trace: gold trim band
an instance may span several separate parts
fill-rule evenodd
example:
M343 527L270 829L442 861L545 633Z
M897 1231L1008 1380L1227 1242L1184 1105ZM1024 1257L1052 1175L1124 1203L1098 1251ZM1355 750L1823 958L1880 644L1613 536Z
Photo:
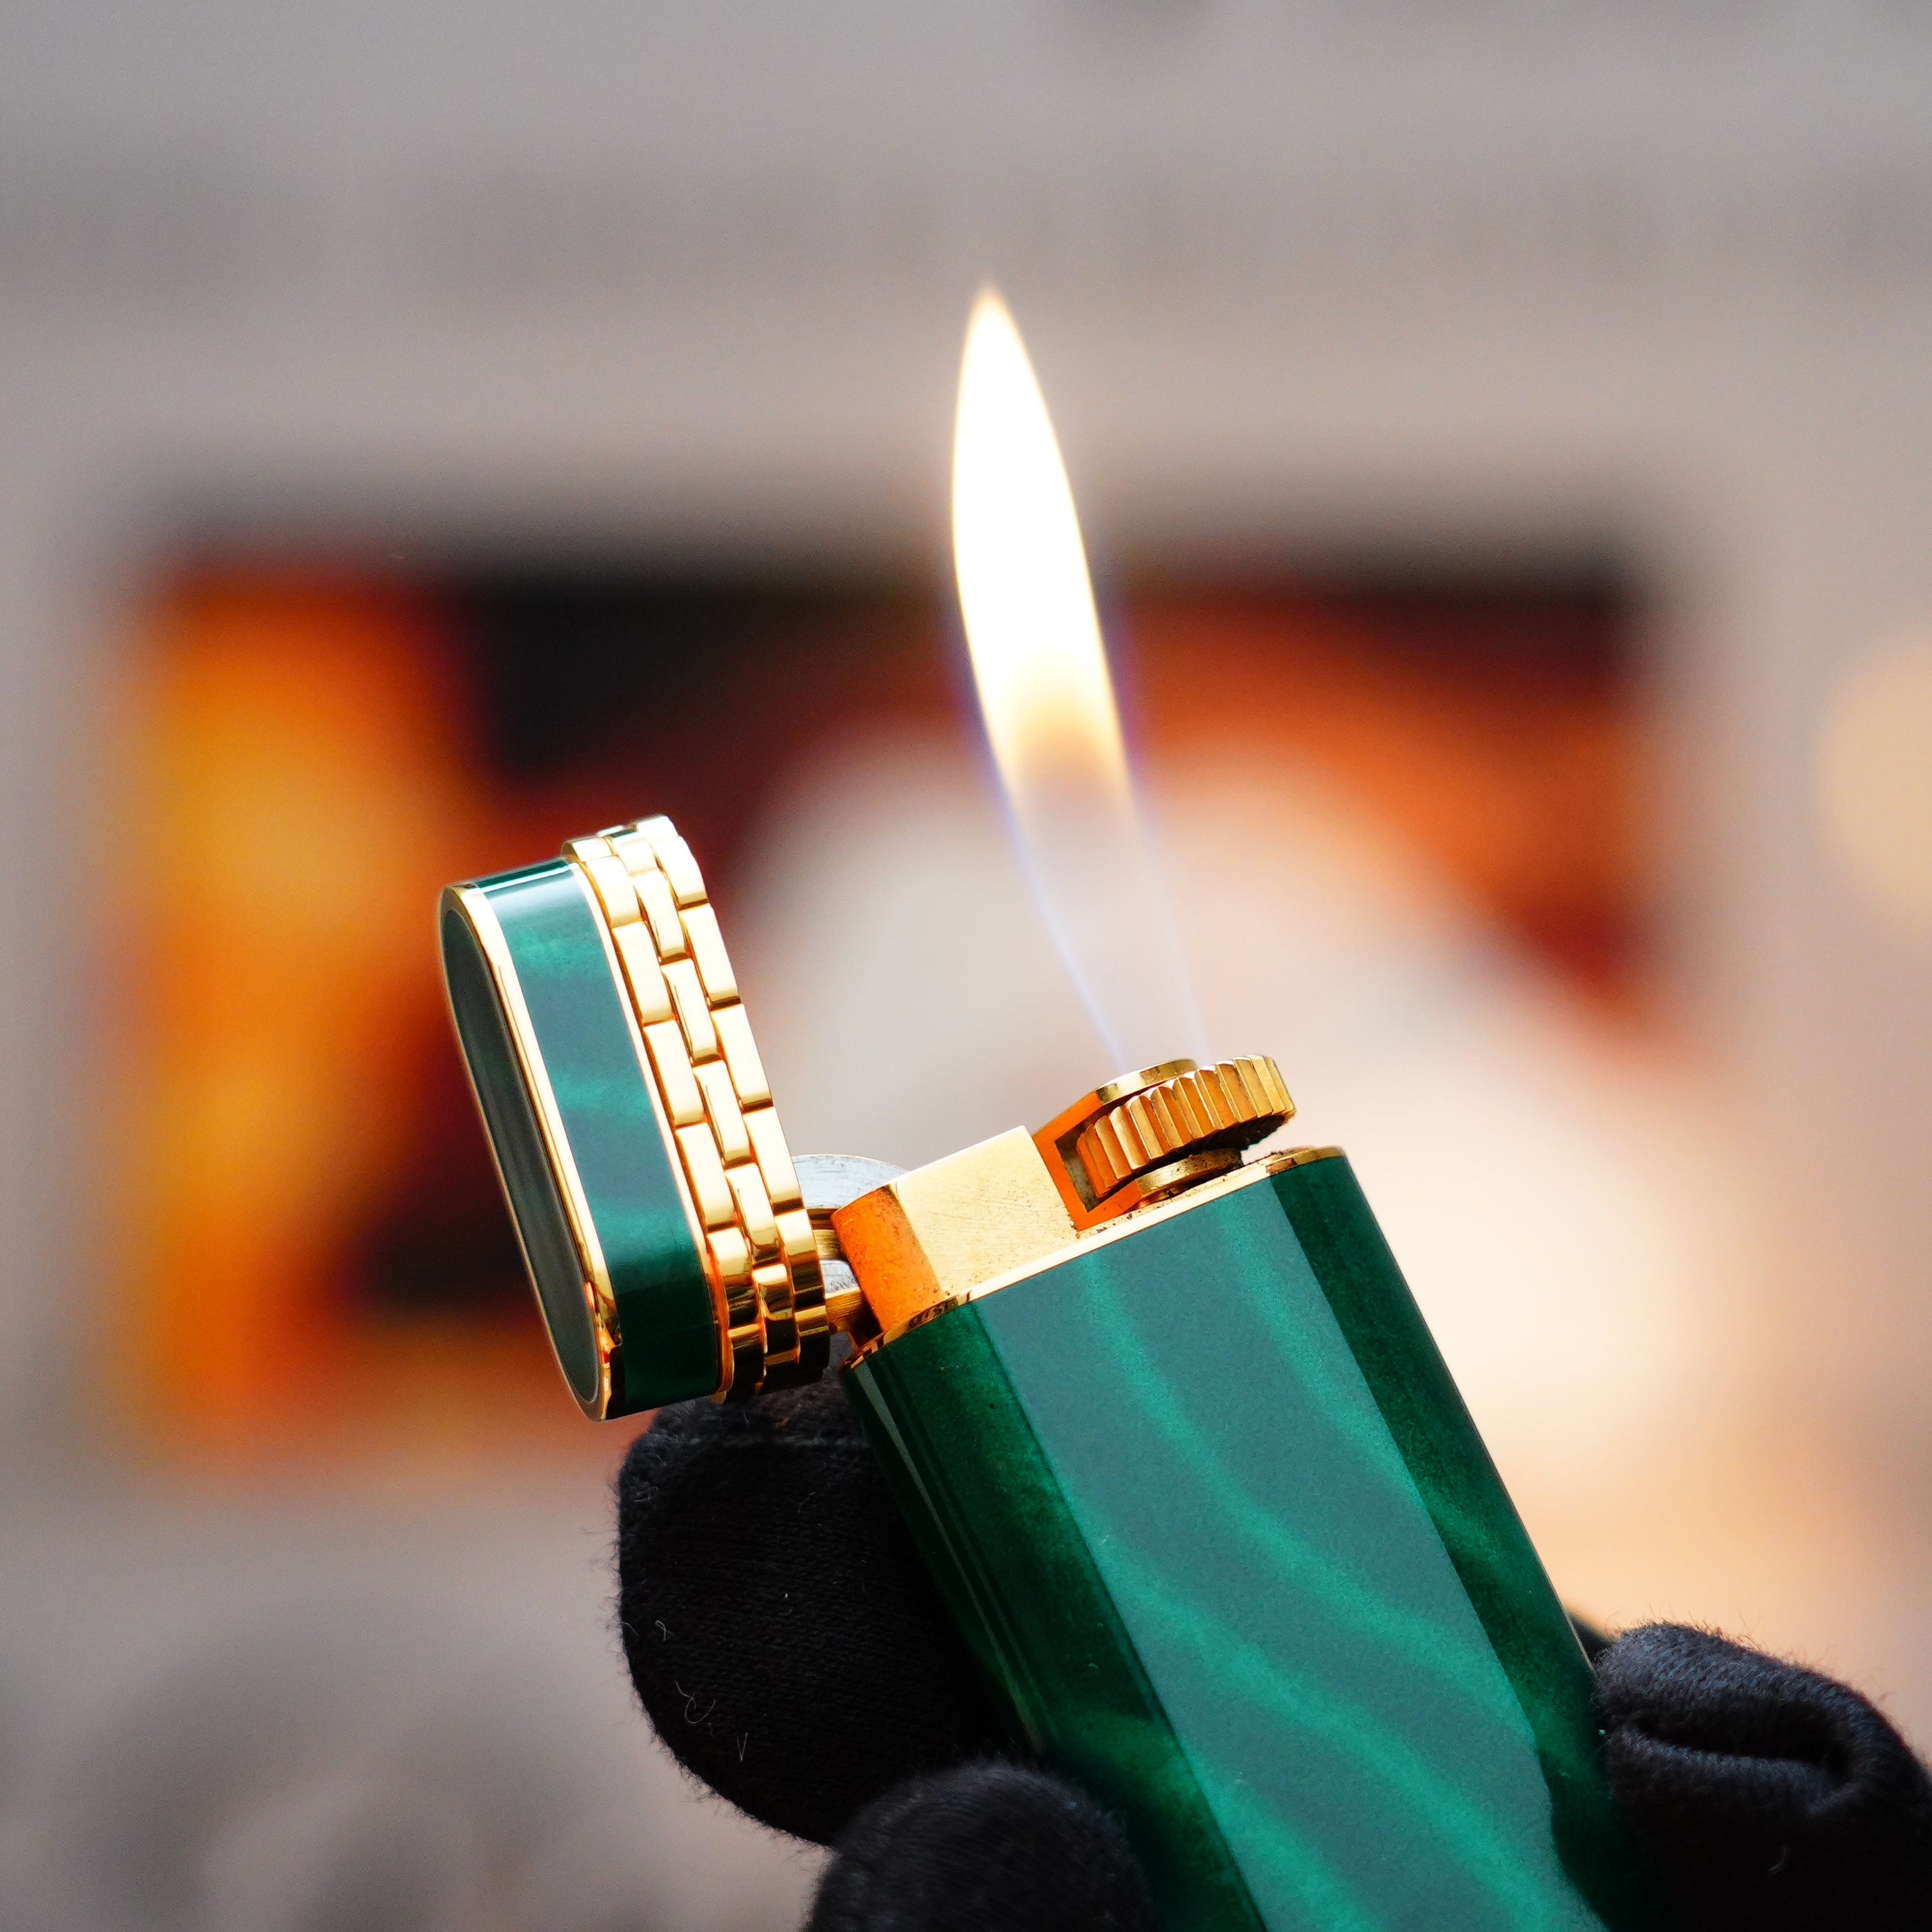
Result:
M655 817L567 842L562 854L581 872L606 922L646 1052L645 1063L671 1132L690 1205L702 1232L705 1264L721 1312L725 1394L743 1400L765 1388L817 1379L829 1363L831 1336L814 1234L704 880L688 846L668 818Z

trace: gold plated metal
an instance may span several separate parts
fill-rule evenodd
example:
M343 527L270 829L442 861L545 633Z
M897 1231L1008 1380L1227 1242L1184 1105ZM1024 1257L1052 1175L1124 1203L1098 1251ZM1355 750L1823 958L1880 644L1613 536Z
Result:
M1292 1114L1293 1104L1272 1060L1248 1058L1201 1070L1190 1060L1174 1060L1123 1076L1086 1095L1035 1133L1018 1128L903 1175L852 1200L829 1217L838 1255L821 1238L820 1254L849 1263L877 1334L841 1304L832 1318L866 1348L941 1309L1035 1271L1078 1244L1112 1238L1174 1208L1282 1168L1335 1155L1334 1148L1294 1149L1244 1166L1243 1150Z
M704 1116L704 1101L680 1027L674 1019L644 1027L644 1031L661 1099L674 1125L680 1127L695 1123Z
M763 1178L754 1162L748 1161L728 1170L728 1183L736 1208L739 1224L745 1229L754 1255L762 1259L777 1256L782 1246L778 1228Z
M569 842L563 849L600 917L635 1028L642 1060L678 1156L678 1177L717 1300L722 1334L722 1393L741 1400L767 1386L816 1378L829 1362L830 1335L818 1246L722 935L694 858L668 819L658 817Z
M1272 1059L1252 1057L1224 1061L1204 1070L1190 1060L1176 1060L1126 1075L1084 1096L1034 1136L1076 1226L1084 1229L1226 1168L1226 1161L1202 1162L1204 1155L1238 1150L1264 1138L1292 1116L1294 1106Z
M682 922L688 946L707 1000L715 1005L739 998L735 976L722 941L714 908L706 904L691 906L682 912Z
M752 1143L726 1067L721 1060L713 1060L693 1070L695 1082L702 1094L704 1106L724 1160L728 1163L747 1162L754 1157Z
M828 1206L814 1206L808 1210L794 1210L804 1216L805 1226L801 1236L791 1216L782 1218L794 1223L786 1232L788 1252L796 1240L808 1240L818 1258L825 1285L825 1317L831 1329L850 1334L856 1342L862 1342L878 1332L831 1221L836 1210Z
M668 881L658 872L634 873L633 880L637 896L650 924L654 943L662 961L683 957L686 946L674 896Z
M638 899L628 872L607 848L599 853L590 850L597 842L580 839L571 841L566 850L588 877L612 929L638 922L641 916Z
M611 934L622 964L635 1014L647 1031L652 1024L674 1021L674 1012L670 993L647 928L638 921L615 926Z
M863 1347L939 1308L1031 1272L1073 1246L1170 1210L1177 1195L1244 1184L1243 1150L1294 1111L1273 1061L1244 1058L1203 1069L1180 1060L1137 1070L1094 1089L1036 1133L1019 1127L823 1210L808 1208L742 1002L736 978L694 859L668 820L656 818L568 842L562 855L597 927L713 1303L719 1348L718 1394L738 1398L822 1373L837 1329ZM565 1212L584 1262L584 1289L608 1406L614 1360L624 1341L583 1186L577 1180L514 974L505 974L507 1022L560 1179ZM496 922L481 893L458 890L487 956ZM826 1267L839 1284L828 1304Z
M961 1304L991 1294L1057 1264L1072 1250L1108 1244L1175 1215L1189 1211L1209 1199L1256 1184L1286 1168L1340 1156L1342 1150L1333 1145L1282 1150L1243 1162L1130 1214L1118 1215L1051 1249L1025 1257L998 1274L964 1284L946 1293L920 1292L916 1263L906 1268L903 1256L896 1258L903 1270L896 1282L877 1282L854 1260L869 1309L880 1318L880 1332L875 1335L853 1330L862 1354ZM842 1223L861 1204L856 1201L834 1218ZM884 1309L892 1310L891 1320L884 1318Z
M681 908L704 903L707 896L701 875L686 841L670 828L668 820L660 818L646 823L664 830L651 832L652 848L658 866L670 884L676 904Z
M1222 1149L1187 1154L1160 1164L1130 1178L1106 1202L1109 1216L1162 1199L1177 1192L1238 1168L1243 1158L1239 1149Z
M741 1005L722 1006L713 1014L714 1028L740 1105L748 1108L770 1102L770 1088Z
M1094 1218L1095 1204L1090 1190L1083 1191L1068 1168L1074 1144L1086 1127L1109 1106L1122 1098L1196 1066L1192 1059L1178 1059L1123 1075L1080 1097L1033 1136L1076 1226L1089 1225Z
M832 1216L832 1225L880 1327L891 1328L925 1306L959 1294L980 1281L1068 1245L1077 1232L1038 1148L1024 1129L1015 1130L917 1169L860 1198Z
M1272 1060L1257 1058L1234 1060L1180 1072L1128 1095L1107 1108L1082 1131L1074 1144L1072 1157L1096 1201L1103 1200L1130 1178L1180 1154L1211 1147L1232 1148L1264 1136L1293 1114L1293 1103Z
M717 1143L708 1126L700 1120L697 1125L678 1130L677 1136L686 1174L705 1226L710 1228L744 1225L737 1216L736 1204Z
M694 963L686 958L664 962L664 974L670 988L680 1024L694 1061L716 1058L718 1052L717 1037L705 993Z
M747 1109L742 1116L752 1150L775 1208L797 1202L800 1198L797 1176L773 1108L769 1105Z

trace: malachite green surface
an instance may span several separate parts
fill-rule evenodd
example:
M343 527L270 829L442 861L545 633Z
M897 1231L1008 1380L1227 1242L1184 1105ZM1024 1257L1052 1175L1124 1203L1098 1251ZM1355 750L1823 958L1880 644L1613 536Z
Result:
M1328 1932L1636 1932L1665 1923L1604 1786L1588 1665L1344 1159L1315 1161L1214 1198L938 1317L854 1364L847 1384L943 1588L1030 1738L1121 1813L1150 1871L1169 1932L1250 1928Z
M675 1158L654 1106L604 940L582 883L568 863L554 860L479 882L503 935L607 1269L624 1346L612 1364L612 1415L711 1393L721 1379L721 1352L714 1303L676 1176ZM488 965L453 897L446 897L441 922L445 970L457 1024L540 1300L566 1377L582 1400L592 1400L597 1385L595 1340L585 1302L584 1276Z
M487 963L461 911L446 902L440 921L445 977L461 1044L481 1106L527 1264L562 1372L580 1402L592 1402L598 1388L596 1343L584 1289L581 1268Z

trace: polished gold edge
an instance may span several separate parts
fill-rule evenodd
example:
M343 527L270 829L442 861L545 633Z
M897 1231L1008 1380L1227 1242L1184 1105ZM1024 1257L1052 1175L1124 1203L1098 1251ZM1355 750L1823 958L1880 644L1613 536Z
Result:
M1094 1090L1088 1099L1094 1111L1097 1112L1178 1075L1194 1070L1197 1064L1190 1059L1181 1058L1144 1067L1119 1076Z
M1341 1156L1344 1150L1337 1145L1288 1148L1247 1162L1234 1172L1203 1182L1170 1200L1138 1208L1080 1234L1074 1241L934 1302L888 1329L856 1352L860 1356L870 1354L942 1314L1046 1272L1078 1256L1117 1241L1296 1166Z
M1265 1056L1243 1056L1199 1066L1189 1058L1170 1060L1121 1075L1078 1099L1031 1135L1074 1226L1085 1232L1148 1204L1175 1180L1192 1180L1192 1172L1146 1186L1151 1170L1168 1171L1177 1159L1204 1155L1210 1148L1236 1149L1266 1138L1295 1112L1294 1105L1274 1061Z
M1191 1059L1183 1058L1157 1064L1121 1075L1085 1094L1031 1134L1054 1185L1076 1228L1087 1228L1128 1210L1132 1203L1104 1206L1085 1190L1073 1156L1076 1142L1101 1114L1124 1098L1196 1066Z
M609 1358L617 1342L613 1293L607 1265L502 926L484 893L472 886L453 888L457 902L478 940L496 986L526 1090L532 1099L547 1158L557 1184L585 1280L584 1286L597 1342L598 1390L594 1402L575 1396L584 1413L592 1420L605 1420L611 1397ZM566 1385L575 1393L546 1322L544 1328ZM504 1180L492 1137L487 1136L500 1183Z
M1293 1115L1295 1107L1274 1060L1264 1056L1245 1056L1192 1068L1149 1083L1098 1112L1075 1138L1069 1161L1102 1208L1136 1178L1190 1152L1238 1148L1266 1137Z

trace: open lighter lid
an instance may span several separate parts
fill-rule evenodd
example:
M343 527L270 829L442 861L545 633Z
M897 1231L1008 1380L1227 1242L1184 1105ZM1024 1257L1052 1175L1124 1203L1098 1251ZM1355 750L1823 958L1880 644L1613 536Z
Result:
M455 1026L559 1366L586 1414L602 1419L703 1395L740 1397L818 1376L829 1361L831 1335L814 1231L702 877L685 842L662 816L569 842L558 859L446 888L439 915L444 974Z

